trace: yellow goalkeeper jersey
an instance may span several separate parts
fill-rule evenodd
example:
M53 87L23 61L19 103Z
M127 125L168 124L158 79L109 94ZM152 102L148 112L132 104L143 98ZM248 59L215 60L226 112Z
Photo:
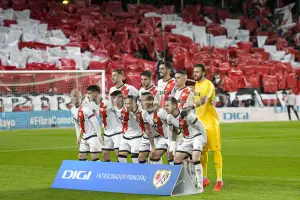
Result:
M214 86L211 81L207 80L209 79L206 79L196 82L194 92L194 96L195 102L204 97L208 97L208 102L203 105L202 105L196 109L196 114L198 118L199 118L206 128L207 129L211 128L209 127L214 127L219 126L220 122L219 123L219 118L213 102L215 98L215 90Z

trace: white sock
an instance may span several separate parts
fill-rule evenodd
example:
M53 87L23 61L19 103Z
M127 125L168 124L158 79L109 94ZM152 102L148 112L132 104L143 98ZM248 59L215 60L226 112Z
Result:
M150 163L153 164L161 164L161 160L154 160L150 159Z
M189 166L189 162L188 159L184 159L182 163L183 163L183 166L187 171L190 177L192 178L191 173Z
M132 163L139 163L138 158L132 158Z
M198 188L203 188L203 175L202 164L201 166L200 162L197 162L195 166L194 164L195 168L195 173L197 178Z
M159 164L163 164L163 161L161 156L159 163Z
M217 182L221 182L222 180L222 178L217 178Z
M174 160L169 160L168 163L170 165L174 165Z
M189 163L189 167L191 174L192 175L190 175L194 183L195 181L196 183L196 179L195 168L194 164L191 160Z
M127 158L122 157L118 157L119 162L122 163L127 163Z

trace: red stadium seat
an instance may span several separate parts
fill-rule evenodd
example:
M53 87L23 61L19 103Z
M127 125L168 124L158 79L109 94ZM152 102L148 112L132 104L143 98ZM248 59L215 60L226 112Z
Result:
M122 44L120 43L124 42L124 40L128 40L128 36L127 32L116 32L114 37L114 41L118 44Z
M223 83L222 87L223 91L232 92L236 92L238 89L238 79L237 79L233 77L228 76L224 76L223 79Z
M263 78L263 82L264 92L269 93L273 93L277 92L278 88L277 87L278 85L277 76L268 75L264 75Z
M90 70L106 70L108 65L110 61L108 59L102 62L96 61L94 61L90 62L89 69Z
M260 88L261 86L260 75L251 75L249 76L244 76L247 83L247 86L245 87L250 88Z
M130 71L132 70L127 71L128 70L124 71L124 72L126 79L126 83L132 85L138 89L141 87L141 77L140 72Z
M295 73L290 73L289 75L288 73L287 80L287 88L297 88L297 82Z

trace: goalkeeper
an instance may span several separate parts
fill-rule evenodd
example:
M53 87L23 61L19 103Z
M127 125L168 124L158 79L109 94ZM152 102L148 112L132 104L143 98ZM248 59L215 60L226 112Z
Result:
M196 81L195 85L194 98L195 102L194 106L196 109L196 114L198 118L204 125L206 130L207 138L207 143L204 149L201 157L201 161L203 169L203 178L204 176L203 185L206 188L210 183L209 178L208 180L207 175L208 151L211 150L213 154L215 167L217 176L217 181L213 191L221 191L223 186L222 175L222 161L220 136L220 124L217 112L213 103L215 96L215 90L214 86L211 81L205 78L206 72L205 65L201 64L196 64L194 67L194 80Z

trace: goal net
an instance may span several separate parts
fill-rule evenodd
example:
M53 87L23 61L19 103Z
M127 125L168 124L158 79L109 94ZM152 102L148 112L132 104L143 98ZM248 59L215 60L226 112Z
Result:
M70 94L73 89L79 89L83 95L86 94L86 88L90 85L99 85L101 89L102 95L104 97L106 93L105 82L105 71L101 70L75 71L24 71L1 71L0 76L0 130L23 129L41 128L62 127L72 127L74 122L70 112L71 104Z

